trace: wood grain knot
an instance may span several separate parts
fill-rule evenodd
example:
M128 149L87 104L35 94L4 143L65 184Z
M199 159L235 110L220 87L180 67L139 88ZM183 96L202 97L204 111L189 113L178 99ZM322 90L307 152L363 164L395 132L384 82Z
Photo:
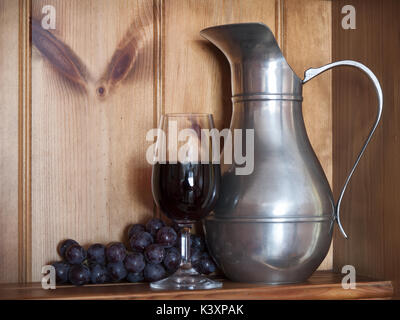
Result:
M103 86L99 86L97 89L97 92L98 96L102 97L104 96L106 91L104 87Z
M122 42L114 53L106 71L102 78L110 86L114 86L118 83L125 79L133 68L136 58L138 51L136 37L131 37L128 42L122 41Z
M111 77L113 82L115 82L121 80L127 72L128 71L133 59L133 53L132 55L129 51L128 53L124 53L124 54L117 63L114 68Z
M39 20L34 18L32 20L32 42L41 53L48 61L61 75L84 88L85 92L93 90L96 96L103 99L112 92L114 88L131 74L141 46L143 46L143 30L135 28L131 25L126 34L119 43L104 72L98 81L92 82L93 80L90 76L85 66L71 48L64 43L53 34L47 30L43 29ZM89 83L95 85L89 87Z
M86 88L87 80L87 72L85 67L78 57L69 47L47 30L43 29L39 21L35 19L32 19L32 42L35 46L57 71L73 82Z

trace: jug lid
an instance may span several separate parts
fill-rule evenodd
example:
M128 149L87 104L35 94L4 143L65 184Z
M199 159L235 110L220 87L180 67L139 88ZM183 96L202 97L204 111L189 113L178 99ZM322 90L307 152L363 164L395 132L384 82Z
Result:
M221 50L227 58L231 67L233 101L260 99L275 99L302 100L302 82L289 65L284 57L272 32L264 23L238 23L236 24L230 24L214 26L201 30L200 34Z

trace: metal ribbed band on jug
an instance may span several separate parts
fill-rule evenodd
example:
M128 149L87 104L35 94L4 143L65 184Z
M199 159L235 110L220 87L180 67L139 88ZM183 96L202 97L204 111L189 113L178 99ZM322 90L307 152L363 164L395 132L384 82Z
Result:
M236 95L232 97L232 102L235 103L247 101L253 101L272 100L277 100L294 101L298 101L302 102L304 98L300 95L286 94L242 94L240 95Z

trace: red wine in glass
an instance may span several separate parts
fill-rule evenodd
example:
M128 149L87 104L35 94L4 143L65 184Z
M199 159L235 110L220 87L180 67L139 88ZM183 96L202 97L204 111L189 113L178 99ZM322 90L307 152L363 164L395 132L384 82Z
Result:
M179 268L171 277L150 283L151 288L168 290L179 289L193 290L198 289L212 289L222 287L222 283L208 278L198 273L191 265L190 250L190 230L193 223L207 216L215 207L220 191L220 168L219 163L212 163L213 156L208 154L210 150L214 150L213 140L208 137L202 141L204 131L214 129L213 119L211 114L167 114L162 117L160 127L163 134L158 137L156 151L160 155L166 159L155 161L152 171L152 186L153 198L161 211L181 227L181 263ZM197 157L204 154L209 155L204 159ZM181 133L186 134L183 139ZM183 156L181 160L178 155Z
M153 196L159 208L171 219L180 224L192 223L201 219L208 215L213 209L218 198L220 187L220 168L219 164L185 163L166 163L164 164L156 163L153 168Z

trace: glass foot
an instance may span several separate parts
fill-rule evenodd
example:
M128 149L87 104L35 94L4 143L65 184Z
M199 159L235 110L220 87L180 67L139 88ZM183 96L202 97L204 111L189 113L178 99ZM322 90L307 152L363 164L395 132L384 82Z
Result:
M150 283L150 287L154 289L175 290L192 290L213 289L222 287L222 283L208 278L203 275L199 274L195 269L191 268L189 269L178 269L174 274L167 278L154 282Z

